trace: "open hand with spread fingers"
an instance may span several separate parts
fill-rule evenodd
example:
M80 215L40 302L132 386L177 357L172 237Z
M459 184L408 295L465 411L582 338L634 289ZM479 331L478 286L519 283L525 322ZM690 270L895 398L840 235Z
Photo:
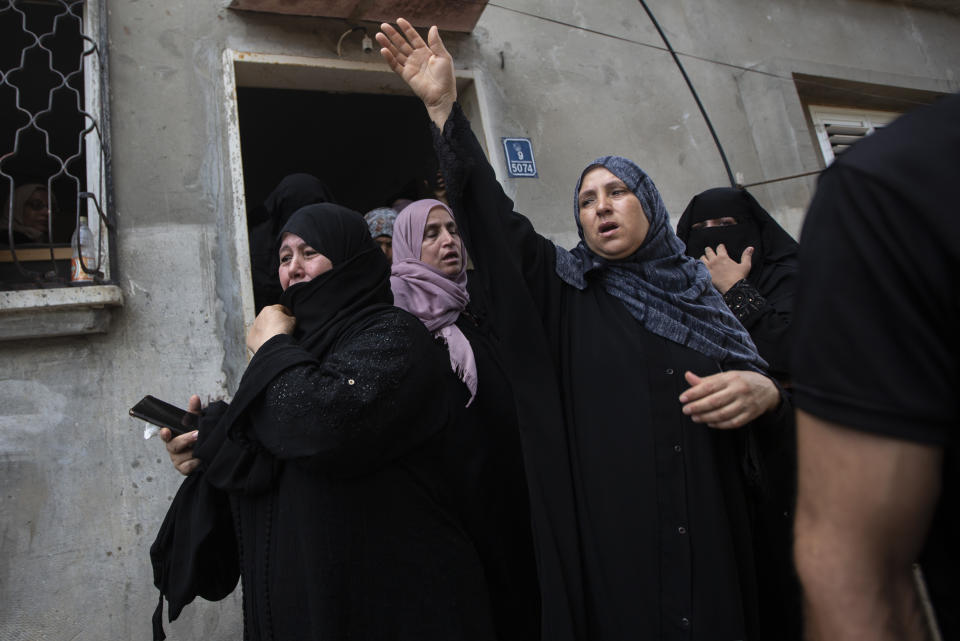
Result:
M721 242L715 250L709 247L705 248L705 254L699 258L707 267L711 275L712 282L718 291L722 294L726 293L732 286L749 275L752 267L752 256L754 252L754 247L747 247L742 254L738 263L728 253L725 247Z
M397 73L423 102L431 119L438 127L442 128L457 97L456 83L452 58L443 43L436 26L430 27L426 42L407 20L398 17L396 29L387 23L381 24L381 31L374 36L382 48L381 54L393 71Z

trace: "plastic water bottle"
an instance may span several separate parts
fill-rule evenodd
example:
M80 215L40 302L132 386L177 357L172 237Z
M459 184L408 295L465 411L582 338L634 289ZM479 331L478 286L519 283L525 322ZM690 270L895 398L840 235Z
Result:
M77 284L92 283L94 279L94 274L85 272L80 261L82 256L84 265L91 272L96 272L97 268L96 261L96 251L94 245L92 232L88 225L88 220L86 216L80 216L78 225L71 239L72 254L71 271L71 283Z

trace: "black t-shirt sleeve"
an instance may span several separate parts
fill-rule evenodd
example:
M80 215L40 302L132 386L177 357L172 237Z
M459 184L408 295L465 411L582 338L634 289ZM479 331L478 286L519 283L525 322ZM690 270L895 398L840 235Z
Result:
M954 439L960 412L960 375L958 371L958 249L950 246L960 230L960 217L943 215L944 207L930 206L929 192L922 197L839 160L823 174L805 223L801 243L800 279L794 315L793 369L796 407L822 419L885 436L943 445Z

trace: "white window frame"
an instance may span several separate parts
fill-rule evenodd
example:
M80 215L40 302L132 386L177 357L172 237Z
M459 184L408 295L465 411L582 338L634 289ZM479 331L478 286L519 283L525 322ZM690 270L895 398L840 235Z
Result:
M850 108L810 105L808 108L822 157L825 165L831 164L836 157L826 129L826 125L838 125L862 128L867 129L865 135L869 135L877 129L887 125L902 114L896 112L876 111Z
M117 285L105 284L91 286L32 289L0 292L0 341L106 332L110 323L110 307L123 306L123 292ZM103 73L101 58L105 54L101 47L100 54L83 56L85 111L96 119L97 126L85 134L85 147L86 191L93 195L88 204L88 211L95 244L100 244L100 234L106 230L97 213L97 204L106 213L108 205L106 158L99 151L108 133L98 129L105 123L102 117ZM100 47L107 41L100 27L105 24L104 0L85 0L83 4L83 33ZM100 270L108 283L111 278L110 267L110 243L108 238L103 238ZM85 50L92 45L84 41Z

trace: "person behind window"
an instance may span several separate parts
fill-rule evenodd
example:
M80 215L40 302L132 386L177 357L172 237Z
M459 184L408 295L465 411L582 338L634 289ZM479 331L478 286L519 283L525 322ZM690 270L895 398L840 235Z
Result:
M538 594L530 525L529 506L513 395L495 349L495 340L469 304L465 249L449 208L439 200L427 199L414 202L401 211L393 228L394 254L391 283L396 305L417 316L446 347L449 355L454 417L446 432L446 462L456 509L476 547L484 567L499 640L531 641L537 638L539 622Z
M336 201L330 189L316 177L302 172L285 176L260 207L250 212L248 220L251 268L256 314L265 306L276 304L283 290L277 280L278 266L275 242L279 231L294 212L307 205Z
M708 268L713 283L735 315L749 332L761 356L769 363L769 372L785 384L789 384L790 331L797 275L799 245L760 205L746 190L732 188L714 188L693 197L679 221L676 234L686 245L685 255L701 260ZM779 424L751 435L759 466L757 483L750 485L750 501L757 558L762 638L775 638L783 641L800 640L802 626L800 590L792 558L793 538L792 534L796 487L796 429L792 414Z
M764 365L749 336L712 286L705 265L684 255L653 181L629 159L611 156L598 159L581 172L574 193L574 217L582 242L570 253L535 233L528 220L514 212L457 102L453 62L433 26L426 42L401 18L398 31L385 23L377 35L385 60L423 102L433 123L434 142L453 212L488 299L490 317L514 391L528 479L541 590L542 617L541 638L549 641L624 639L756 639L756 599L752 549L745 501L743 432L737 429L764 415L790 411L774 381L758 371Z
M279 249L281 304L262 309L246 339L253 355L230 406L218 405L201 424L195 452L198 467L184 483L229 495L240 553L233 564L201 581L239 572L243 579L245 639L270 639L490 641L494 639L482 569L474 549L445 498L445 474L441 462L449 411L444 375L447 357L417 318L392 305L388 261L370 237L362 215L331 203L298 209L281 229ZM208 511L192 509L178 493L167 519L203 519ZM193 568L182 560L189 550L161 544L172 556L154 563L181 572ZM218 537L202 548L212 554L232 541L235 533L220 528ZM198 410L199 398L192 398L190 410Z
M50 223L51 207L55 215L57 210L56 199L51 197L48 193L46 185L38 183L28 183L15 188L12 199L8 198L0 215L0 243L8 244L10 239L9 231L12 229L13 244L36 243L44 243L49 241L48 227ZM12 211L12 226L10 225Z
M364 216L369 228L370 233L374 240L384 253L388 260L392 260L392 241L394 225L398 212L391 208L387 207L380 207L367 212Z
M746 190L731 188L716 188L702 192L692 199L678 222L677 235L686 245L686 255L699 259L707 265L714 285L737 317L750 333L760 354L769 363L769 372L785 383L789 381L790 328L797 274L799 245Z
M960 413L960 278L960 179L960 95L955 94L912 112L855 144L822 173L803 226L793 356L798 438L799 476L795 555L804 590L805 624L810 641L911 641L960 638L960 511L958 507L958 417ZM923 595L914 582L913 563L920 563L942 635L935 634L926 615Z

